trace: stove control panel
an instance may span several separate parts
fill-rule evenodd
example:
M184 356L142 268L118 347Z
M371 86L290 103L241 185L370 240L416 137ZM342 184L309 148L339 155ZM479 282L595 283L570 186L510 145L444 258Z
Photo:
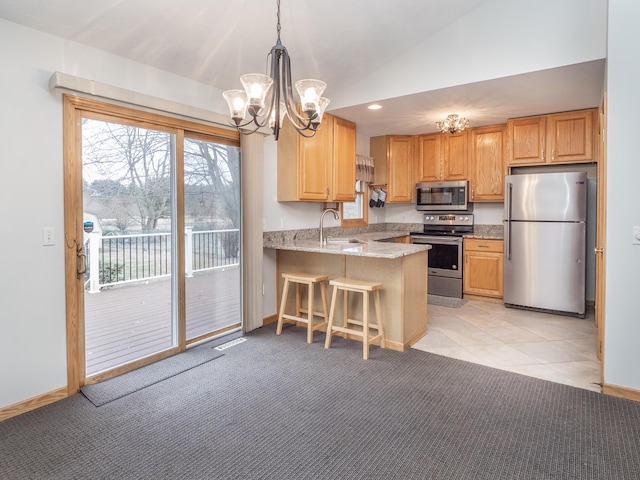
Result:
M473 214L425 214L424 216L423 223L426 225L453 225L472 226L474 221L473 220Z

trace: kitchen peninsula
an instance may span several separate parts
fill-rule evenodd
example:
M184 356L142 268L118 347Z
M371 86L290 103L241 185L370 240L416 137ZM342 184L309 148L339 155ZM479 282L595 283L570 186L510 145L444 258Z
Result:
M358 280L378 281L384 284L381 293L383 327L385 331L386 348L404 351L426 334L427 314L427 266L429 245L420 245L382 241L399 236L399 232L376 232L331 239L322 247L318 238L290 239L285 236L264 239L263 247L277 250L277 267L276 271L277 289L277 304L279 305L283 287L282 272L302 272L328 275L329 278L346 277ZM350 305L350 318L360 318L361 311L360 305ZM316 311L322 311L320 295L316 294ZM342 308L337 308L336 318L339 325L342 321ZM291 294L288 308L292 309L295 296Z

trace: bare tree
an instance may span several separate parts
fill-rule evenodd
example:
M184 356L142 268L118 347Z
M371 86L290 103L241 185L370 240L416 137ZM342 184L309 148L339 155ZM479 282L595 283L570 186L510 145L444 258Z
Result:
M157 230L159 219L171 216L171 173L175 136L170 133L122 124L88 119L83 119L83 172L84 180L93 196L92 201L100 203L100 209L92 204L92 210L111 219L119 226L126 226L134 219L143 231ZM240 228L240 177L239 148L194 138L186 138L184 144L185 207L188 215L205 224L207 228ZM121 200L108 199L109 191Z
M172 145L174 137L169 133L122 124L84 119L83 124L83 173L90 184L96 179L109 179L127 188L133 205L137 207L138 213L137 218L143 230L156 230L159 218L170 216L171 186L171 162L174 149Z
M201 140L185 139L185 192L187 185L200 187L201 198L208 198L216 206L210 213L234 228L240 228L240 173L239 148Z

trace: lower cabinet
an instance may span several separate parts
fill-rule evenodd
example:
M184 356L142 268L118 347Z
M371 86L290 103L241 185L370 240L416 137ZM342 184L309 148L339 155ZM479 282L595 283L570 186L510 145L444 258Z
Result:
M503 253L503 240L464 238L464 259L463 282L463 290L464 294L487 297L498 299L503 298L503 268L504 264Z

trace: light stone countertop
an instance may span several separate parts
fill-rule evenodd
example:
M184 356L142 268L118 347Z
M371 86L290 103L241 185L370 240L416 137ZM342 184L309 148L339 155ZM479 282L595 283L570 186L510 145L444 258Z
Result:
M488 239L499 240L503 240L504 236L504 227L501 225L475 225L473 233L464 235L465 238Z
M376 241L378 240L408 235L410 232L387 231L363 233L340 237L328 237L327 246L321 246L318 239L291 239L287 238L273 239L266 239L262 247L273 249L342 255L347 255L380 258L395 259L429 250L432 246L423 244L411 244ZM358 242L347 242L350 240L357 240Z

